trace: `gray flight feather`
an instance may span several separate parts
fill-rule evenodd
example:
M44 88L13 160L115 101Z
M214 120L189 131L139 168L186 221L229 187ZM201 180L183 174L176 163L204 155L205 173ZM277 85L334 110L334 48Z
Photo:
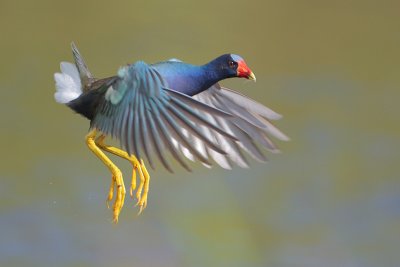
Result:
M216 114L209 113L204 117L220 130L216 131L215 127L201 127L203 134L220 145L225 150L226 154L215 153L215 151L210 151L209 147L205 146L208 154L223 168L230 169L232 162L243 168L248 167L248 162L241 150L245 151L251 156L258 161L265 162L266 158L258 147L256 143L261 145L273 153L279 152L279 150L269 137L269 135L281 140L286 141L290 139L273 125L270 121L280 119L282 116L252 99L230 89L221 87L218 83L199 94L194 96L193 99L197 100L208 107L213 107L220 112L225 112L233 115L233 117L214 116ZM203 141L194 136L189 134L190 139L195 140L197 147L201 147L205 145ZM183 149L185 148L180 146L181 151L191 160L192 155ZM234 136L236 139L228 138L225 136ZM200 110L196 108L196 113ZM225 135L221 135L220 131Z

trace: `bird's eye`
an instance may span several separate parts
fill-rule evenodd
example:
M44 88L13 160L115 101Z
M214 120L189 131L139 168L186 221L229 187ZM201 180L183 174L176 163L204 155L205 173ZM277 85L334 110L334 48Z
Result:
M228 63L229 67L233 69L234 68L237 66L236 62L235 62L231 60L229 60Z

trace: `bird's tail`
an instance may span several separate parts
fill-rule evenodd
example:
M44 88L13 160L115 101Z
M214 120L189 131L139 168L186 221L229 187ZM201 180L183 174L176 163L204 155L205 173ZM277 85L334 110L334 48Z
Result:
M74 64L67 62L61 62L60 65L61 73L55 73L54 77L56 85L56 92L54 95L56 102L65 104L77 98L85 91L89 88L91 83L95 80L90 72L87 67L83 58L79 52L75 44L72 41L71 46L75 62Z
M84 60L76 46L74 42L72 42L71 45L72 50L74 59L75 60L75 64L78 70L84 90L85 90L92 81L94 79L93 76L89 70Z

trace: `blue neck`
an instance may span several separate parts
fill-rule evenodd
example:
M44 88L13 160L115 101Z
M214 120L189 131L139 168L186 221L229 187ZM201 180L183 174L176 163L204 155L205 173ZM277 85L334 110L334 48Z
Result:
M187 64L182 62L164 62L153 65L159 72L167 82L172 89L191 96L198 94L205 90L206 90L219 81L228 77L220 67L219 68L220 64L215 59L207 64L199 66Z
M200 72L201 74L198 81L200 83L198 92L194 93L196 94L208 89L209 88L216 83L226 78L218 70L213 62L210 62L210 63L200 66L201 71Z

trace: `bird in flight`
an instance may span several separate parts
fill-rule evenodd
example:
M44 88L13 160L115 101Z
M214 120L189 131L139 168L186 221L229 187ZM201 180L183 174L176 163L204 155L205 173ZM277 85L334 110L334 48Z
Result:
M233 54L225 54L201 66L188 64L176 59L150 64L140 61L121 67L116 76L100 79L93 77L76 46L71 43L75 63L60 62L61 73L54 74L56 86L55 100L59 103L65 104L73 110L90 120L90 129L86 137L86 142L90 150L105 164L112 174L111 184L107 198L107 205L115 197L113 205L113 219L116 223L124 203L126 191L121 171L107 156L105 152L113 154L129 161L133 168L130 189L131 198L136 197L140 213L146 208L150 179L144 160L154 169L156 156L168 171L173 172L167 152L186 170L191 170L185 158L193 161L197 160L207 167L211 167L212 159L223 168L231 170L233 163L245 169L250 165L243 152L244 151L257 161L265 162L266 158L259 148L259 144L272 152L279 152L278 147L271 141L270 136L286 141L290 139L270 122L280 119L280 115L256 101L230 89L221 86L218 81L235 77L256 80L255 75L240 56ZM120 148L108 145L105 141L107 136L120 141ZM137 172L140 183L136 183Z

